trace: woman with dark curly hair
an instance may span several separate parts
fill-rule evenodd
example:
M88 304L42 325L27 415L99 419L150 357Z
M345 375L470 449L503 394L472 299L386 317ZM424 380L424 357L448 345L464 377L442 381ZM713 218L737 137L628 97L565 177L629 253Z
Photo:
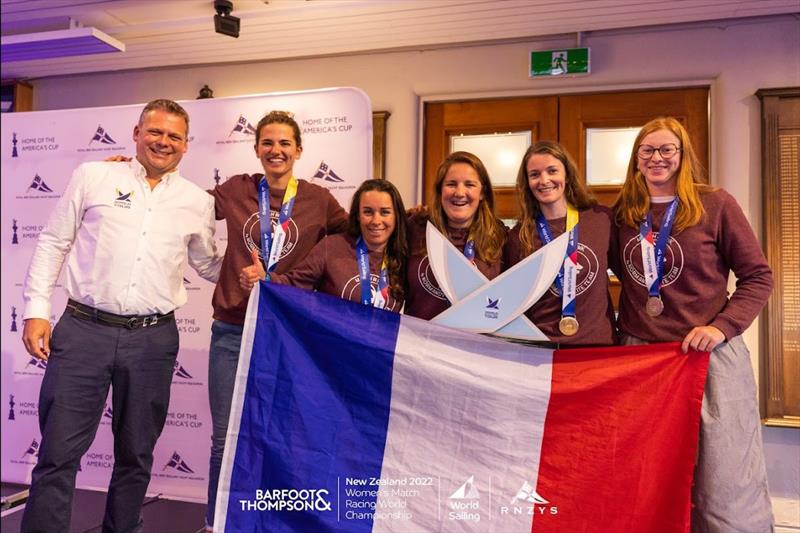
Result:
M613 309L608 289L609 283L607 272L610 263L612 218L610 209L598 205L596 200L583 184L574 161L564 147L554 141L539 141L530 146L522 159L517 178L517 192L521 216L519 222L509 233L504 252L504 266L508 269L566 231L570 233L570 241L563 266L554 284L525 314L553 342L560 345L612 345L616 339Z
M250 290L257 281L266 277L270 281L318 291L353 301L397 312L402 308L406 292L404 273L408 254L405 210L399 193L390 181L379 179L364 181L353 196L349 218L349 227L347 233L328 236L318 243L302 261L287 273L266 275L263 266L254 253L252 265L243 269L240 282L243 289Z

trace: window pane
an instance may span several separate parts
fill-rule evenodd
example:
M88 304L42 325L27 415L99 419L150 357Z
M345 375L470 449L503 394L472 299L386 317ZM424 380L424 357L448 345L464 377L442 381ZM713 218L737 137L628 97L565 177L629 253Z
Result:
M467 151L479 157L486 167L494 187L501 186L514 186L518 169L523 156L531 142L531 131L473 135L460 135L451 137L450 152L461 151Z
M633 144L640 127L632 128L587 128L586 133L586 151L587 173L586 177L588 185L618 185L623 183L625 178Z

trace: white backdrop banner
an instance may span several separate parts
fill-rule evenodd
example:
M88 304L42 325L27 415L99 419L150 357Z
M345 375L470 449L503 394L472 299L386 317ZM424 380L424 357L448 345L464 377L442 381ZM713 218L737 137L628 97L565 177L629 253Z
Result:
M2 169L2 321L2 398L8 406L2 417L1 475L4 482L29 483L40 441L38 422L38 392L47 365L27 355L21 340L23 303L22 285L38 236L77 165L85 161L102 160L111 155L135 156L132 132L144 104L127 106L3 114L1 139ZM295 166L295 176L327 187L347 211L353 191L364 180L372 177L372 109L366 93L352 87L180 102L190 114L190 144L180 166L181 174L207 190L235 174L264 172L253 150L256 124L268 110L291 111L302 130L303 154ZM156 448L149 493L196 501L205 501L211 429L207 392L208 350L212 318L211 299L214 287L187 268L184 281L190 301L175 313L182 343L174 371L171 401L165 428ZM95 440L82 460L77 479L78 488L106 489L113 465L112 411L109 397ZM55 323L66 305L66 295L59 281L52 299ZM217 243L223 251L228 241L224 221L218 222Z

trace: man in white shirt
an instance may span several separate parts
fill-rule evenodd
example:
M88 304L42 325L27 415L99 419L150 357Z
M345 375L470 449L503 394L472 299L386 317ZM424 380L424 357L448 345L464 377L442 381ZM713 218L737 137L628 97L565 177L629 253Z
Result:
M172 374L178 350L178 335L173 312L188 300L183 284L184 259L206 280L217 282L222 259L214 244L214 201L210 195L178 174L177 166L187 149L188 115L180 105L169 100L157 100L147 103L133 132L137 157L128 164L96 162L79 165L40 237L26 277L23 342L30 355L49 361L40 391L39 414L42 441L22 525L22 532L68 532L72 499L79 462L93 441L109 389L112 385L115 466L110 483L103 526L103 532L137 532L142 530L141 509L150 478L154 447L166 420ZM64 284L69 297L67 308L52 332L50 326L50 297L65 260L67 265Z

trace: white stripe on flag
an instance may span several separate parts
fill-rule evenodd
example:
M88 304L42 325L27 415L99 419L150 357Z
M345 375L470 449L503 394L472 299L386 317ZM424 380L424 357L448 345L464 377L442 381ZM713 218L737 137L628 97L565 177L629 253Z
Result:
M248 372L243 369L249 369L258 318L258 311L260 295L260 284L256 284L251 291L248 303L239 355L237 372L230 413L236 413L236 416L229 416L228 431L226 436L225 449L219 480L215 510L213 529L215 531L224 532L227 515L227 508L230 495L230 480L237 449L237 439L240 427L242 407L247 387Z
M531 531L532 516L500 512L502 507L508 508L524 483L536 484L542 438L550 391L552 360L552 350L534 349L490 338L484 338L403 316L400 324L392 377L392 396L387 439L381 475L384 484L379 493L373 531L448 531L473 530L502 532Z

